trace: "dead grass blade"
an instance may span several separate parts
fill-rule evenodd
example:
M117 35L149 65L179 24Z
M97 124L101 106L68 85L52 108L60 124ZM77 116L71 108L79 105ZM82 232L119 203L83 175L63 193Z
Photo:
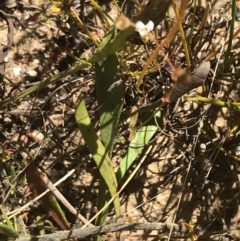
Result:
M70 225L67 220L63 212L56 199L52 193L47 193L46 195L42 197L39 201L41 205L50 216L52 217L62 230L66 230L70 229ZM31 162L26 169L26 176L28 183L29 189L31 190L33 197L36 197L48 189L46 184L43 179L44 173L40 171L35 163L36 162Z

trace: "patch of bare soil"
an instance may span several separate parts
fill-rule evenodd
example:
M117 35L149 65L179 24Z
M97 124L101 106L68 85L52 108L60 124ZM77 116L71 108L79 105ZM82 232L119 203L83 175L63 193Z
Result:
M22 206L30 200L28 187L20 182L16 184L14 196L9 191L11 167L21 176L24 172L23 161L35 160L38 165L48 176L53 184L80 163L75 173L58 187L67 200L88 219L96 213L96 202L98 194L99 174L75 122L74 111L79 95L84 93L89 112L96 129L99 129L94 77L94 68L87 68L80 72L62 79L25 98L14 99L15 94L32 86L51 76L77 64L72 55L85 59L95 52L95 48L89 38L69 19L63 20L61 16L50 12L50 1L8 1L0 2L1 9L12 15L15 30L14 43L7 56L5 73L0 84L1 111L0 116L0 142L2 150L7 150L8 155L1 161L1 203L8 213ZM159 222L174 223L183 222L192 223L206 235L203 240L214 240L210 236L215 234L219 240L240 240L239 209L239 158L236 151L240 140L238 133L230 131L239 125L240 115L237 111L204 103L189 102L182 98L177 103L166 105L162 111L162 117L159 121L159 130L154 138L138 158L137 163L144 157L144 153L151 148L139 171L121 195L122 222ZM118 139L125 134L128 127L126 121L134 104L140 107L147 103L153 102L161 98L162 88L168 81L157 73L147 76L146 81L153 86L145 96L139 95L135 88L135 81L128 76L124 110L119 129L119 134L114 151L112 161L116 170L127 149L128 143L121 143ZM221 46L226 39L226 23L230 16L230 1L211 1L211 10L204 34L203 42L200 49L196 46L189 46L193 52L194 68L205 60L209 53ZM219 62L214 57L211 61L211 70L205 82L205 88L199 88L192 93L217 96L226 101L239 102L239 84L224 81L215 70ZM74 1L75 6L83 21L100 40L104 35L106 27L102 22L100 17L89 1ZM44 212L37 204L33 204L25 211L21 212L26 229L32 234L38 234L40 229L36 223L36 215L42 216ZM163 235L156 232L146 232L138 231L133 233L123 232L120 240L165 240ZM7 23L0 18L0 47L6 45ZM110 1L98 1L101 5L114 18L118 15ZM144 65L144 59L138 56L129 65L133 71ZM79 224L78 220L64 207L69 223ZM206 7L206 1L199 1L202 6L198 8L200 20ZM179 50L180 62L183 58L182 44ZM200 40L197 31L193 37L196 43ZM50 230L57 225L46 223L46 227ZM107 222L115 222L114 217L109 216ZM177 236L176 240L181 240L185 237ZM171 11L168 21L173 20ZM235 72L240 71L236 63ZM131 5L125 10L131 12ZM189 19L185 23L187 29ZM166 26L162 23L163 31ZM12 100L6 104L5 100ZM234 51L239 51L235 46Z

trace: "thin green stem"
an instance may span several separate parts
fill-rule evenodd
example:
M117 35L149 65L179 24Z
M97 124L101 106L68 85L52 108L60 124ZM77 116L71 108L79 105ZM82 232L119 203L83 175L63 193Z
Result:
M215 100L205 97L198 96L196 97L188 97L187 100L190 101L199 102L208 103L214 105L216 105L220 107L226 107L230 109L237 110L235 111L240 111L240 106L238 102L233 103L221 101L222 100Z
M228 46L225 56L224 61L224 68L225 70L226 66L228 63L229 58L232 47L232 42L234 35L234 28L236 16L236 0L232 0L232 16L230 29L230 33L229 37Z

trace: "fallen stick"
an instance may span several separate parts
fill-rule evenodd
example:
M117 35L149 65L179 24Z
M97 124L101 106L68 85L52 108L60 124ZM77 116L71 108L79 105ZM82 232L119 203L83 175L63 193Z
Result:
M126 231L133 231L140 230L149 231L156 230L164 233L169 232L172 228L172 233L185 234L185 238L190 238L193 234L189 232L189 230L183 223L179 224L172 223L168 224L164 223L127 223L123 224L111 224L102 226L90 227L82 229L81 228L77 229L73 229L68 231L60 231L55 233L32 237L20 237L14 241L56 241L65 240L71 238L75 238L82 239L88 236L93 235L104 234L113 232ZM204 232L196 230L195 234L199 233L199 239L208 237L207 241L208 240L219 240L221 235L221 240L228 241L230 240L230 237L224 237L224 233L212 235L200 235ZM170 238L174 238L173 234Z

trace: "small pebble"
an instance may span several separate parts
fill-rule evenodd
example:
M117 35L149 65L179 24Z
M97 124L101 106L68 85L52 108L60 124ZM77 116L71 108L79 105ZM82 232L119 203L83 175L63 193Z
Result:
M4 59L4 61L6 64L9 60L9 57L7 55Z
M34 66L38 66L40 62L38 59L34 59L32 62L32 63Z
M37 71L33 70L29 70L28 69L27 74L32 77L36 77L38 75Z
M11 123L12 119L11 121L11 118L6 116L5 118L4 116L4 122L7 123Z
M42 141L44 139L44 135L40 132L38 130L34 130L31 134L35 137Z
M236 146L234 149L234 154L239 157L240 157L240 146Z
M15 67L14 66L13 71L14 76L19 76L21 72L21 68L19 67Z
M202 154L206 152L206 144L205 143L201 143L200 146L200 151Z

